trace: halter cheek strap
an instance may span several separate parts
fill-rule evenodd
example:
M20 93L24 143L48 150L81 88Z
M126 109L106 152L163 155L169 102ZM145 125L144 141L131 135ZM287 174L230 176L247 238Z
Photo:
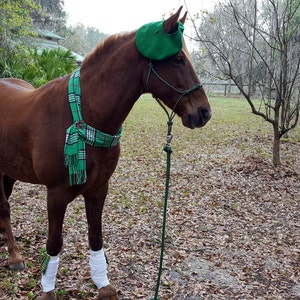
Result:
M175 110L177 106L183 97L189 94L195 90L199 90L202 86L203 85L199 83L195 85L190 88L183 91L179 90L176 88L171 84L160 76L154 68L152 61L151 60L148 64L149 68L146 81L146 87L149 92L149 83L151 72L159 79L165 84L173 90L180 94L180 96L173 108L171 114L169 114L169 113L160 99L156 98L155 98L159 104L164 110L168 116L169 120L173 120L175 116Z

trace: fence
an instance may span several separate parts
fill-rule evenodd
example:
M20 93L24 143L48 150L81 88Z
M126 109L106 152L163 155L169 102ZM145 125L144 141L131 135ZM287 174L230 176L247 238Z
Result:
M227 83L215 82L203 82L202 80L202 83L204 87L207 94L222 95L224 96L241 95L241 94L237 86L234 84L226 82Z

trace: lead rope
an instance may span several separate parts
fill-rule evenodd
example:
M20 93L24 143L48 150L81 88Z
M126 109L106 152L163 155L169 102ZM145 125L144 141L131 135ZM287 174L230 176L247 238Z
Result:
M158 275L155 292L154 298L149 299L152 300L160 300L162 299L158 298L157 299L159 290L161 278L163 262L164 253L165 239L166 224L167 214L167 206L169 190L170 173L171 163L171 152L172 154L171 141L173 136L172 133L172 128L173 122L168 113L167 113L169 119L167 123L168 127L168 133L166 139L166 145L164 146L164 150L167 154L166 174L165 189L164 205L163 216L162 233L161 246L160 259Z
M154 68L152 61L148 63L149 68L146 80L146 87L149 92L149 80L152 71L156 77L169 87L175 91L180 94L179 98L175 104L170 115L163 103L157 98L155 98L156 100L163 109L167 115L168 119L167 126L168 124L168 131L166 139L166 145L164 146L164 150L167 154L166 174L165 191L164 204L163 217L162 232L161 247L159 269L154 298L149 299L152 300L161 300L158 296L159 289L161 278L162 269L163 263L164 250L165 242L166 222L167 216L167 204L169 192L170 171L171 165L171 152L172 154L171 141L173 136L172 131L173 120L175 116L175 110L177 106L183 97L184 96L189 94L195 90L199 90L203 85L199 83L186 90L182 91L177 89L172 85L161 77Z

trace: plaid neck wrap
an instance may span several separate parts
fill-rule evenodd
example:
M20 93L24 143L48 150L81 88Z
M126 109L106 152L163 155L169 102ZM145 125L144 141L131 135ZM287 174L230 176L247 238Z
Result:
M107 147L105 148L116 146L120 141L122 134L122 126L116 136L112 135L106 134L86 124L83 120L81 112L81 106L80 73L80 67L70 77L68 88L68 98L73 118L73 123L66 131L66 137L64 150L65 162L65 166L68 167L69 175L69 182L71 186L85 183L87 179L86 168L86 158L85 143L86 143L92 146L101 147Z

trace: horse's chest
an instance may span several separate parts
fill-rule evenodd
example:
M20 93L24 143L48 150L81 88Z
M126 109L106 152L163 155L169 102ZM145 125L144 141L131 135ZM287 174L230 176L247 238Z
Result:
M88 146L86 156L87 154L87 165L88 181L89 177L100 178L104 179L104 181L109 179L115 170L119 159L120 149L119 145L111 148L100 148Z

